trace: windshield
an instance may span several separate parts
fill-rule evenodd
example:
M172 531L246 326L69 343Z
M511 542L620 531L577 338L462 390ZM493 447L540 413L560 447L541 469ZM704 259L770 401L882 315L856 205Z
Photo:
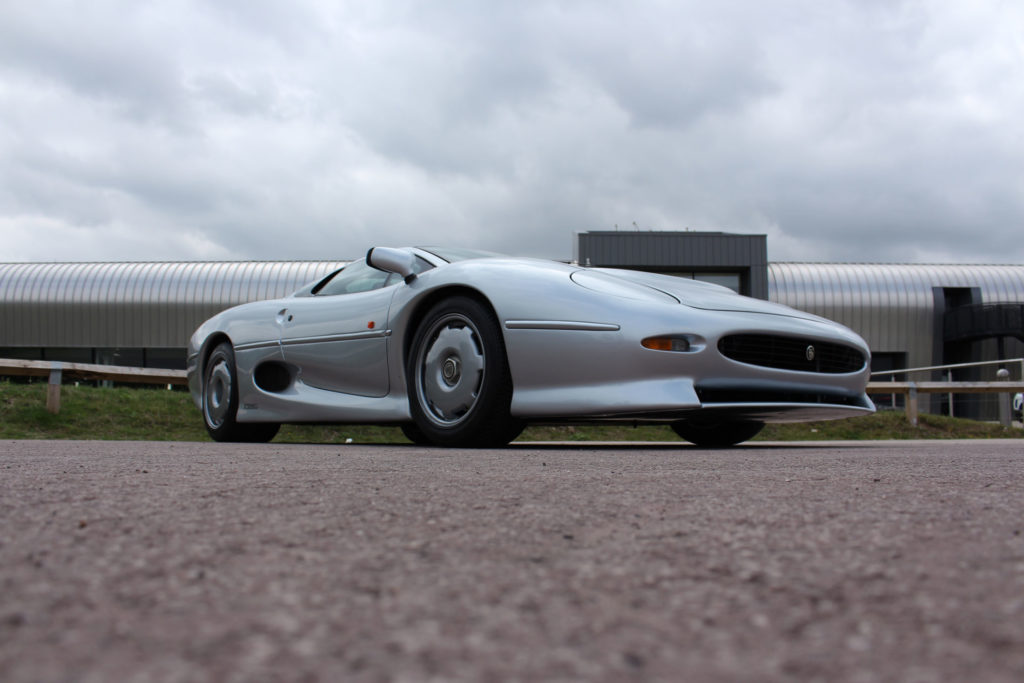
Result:
M367 264L365 259L359 259L348 264L325 278L310 291L313 295L326 296L363 292L377 289L394 284L401 279L398 274L384 271ZM413 265L413 273L420 274L435 267L422 257L416 256Z
M366 264L365 259L361 259L350 263L343 268L324 280L313 289L312 293L319 296L328 296L369 291L381 288L389 284L389 278L393 281L392 274L373 268Z
M459 248L437 247L419 247L419 248L440 258L450 263L463 260L492 257L500 257L504 255L498 253L481 250Z

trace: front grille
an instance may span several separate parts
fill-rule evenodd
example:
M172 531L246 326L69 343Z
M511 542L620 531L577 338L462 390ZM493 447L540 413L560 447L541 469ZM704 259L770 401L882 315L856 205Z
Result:
M858 349L840 344L788 337L760 334L737 334L722 338L717 345L721 353L732 360L748 364L779 369L821 373L838 374L860 371L865 366L866 358Z

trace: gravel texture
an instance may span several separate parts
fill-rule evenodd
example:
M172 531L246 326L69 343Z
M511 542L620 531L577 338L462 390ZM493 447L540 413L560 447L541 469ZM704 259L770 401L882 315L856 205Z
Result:
M719 452L678 445L524 445L502 450L463 451L393 446L105 442L0 442L0 670L4 681L409 681L516 680L1024 681L1024 441L1014 441L757 444Z

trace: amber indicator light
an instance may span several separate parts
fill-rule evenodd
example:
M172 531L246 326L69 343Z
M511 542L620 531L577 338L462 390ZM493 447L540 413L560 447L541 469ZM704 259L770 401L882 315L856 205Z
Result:
M689 350L690 346L688 339L678 337L651 337L641 341L643 347L654 350L684 352Z

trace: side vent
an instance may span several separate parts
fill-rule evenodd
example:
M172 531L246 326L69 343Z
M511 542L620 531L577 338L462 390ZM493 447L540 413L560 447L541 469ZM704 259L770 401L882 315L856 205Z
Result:
M288 389L292 382L292 377L291 373L286 366L282 363L272 361L263 363L256 368L254 374L254 383L262 390L273 393L279 393Z

